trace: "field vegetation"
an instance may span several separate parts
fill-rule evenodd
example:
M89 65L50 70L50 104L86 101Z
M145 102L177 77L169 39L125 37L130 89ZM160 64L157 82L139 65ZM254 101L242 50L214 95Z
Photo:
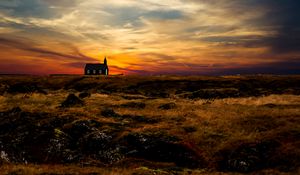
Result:
M257 174L300 174L300 76L264 76L234 76L212 77L191 76L187 77L175 76L111 76L107 77L65 76L0 76L0 171L4 174L101 174L105 175L122 174L152 174L212 174L238 174L242 173Z

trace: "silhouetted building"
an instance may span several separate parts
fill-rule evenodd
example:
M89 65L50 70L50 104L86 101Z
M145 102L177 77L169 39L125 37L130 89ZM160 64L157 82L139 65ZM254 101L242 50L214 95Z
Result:
M107 60L105 56L104 63L105 64L86 64L85 69L85 75L109 75L109 69L107 64Z

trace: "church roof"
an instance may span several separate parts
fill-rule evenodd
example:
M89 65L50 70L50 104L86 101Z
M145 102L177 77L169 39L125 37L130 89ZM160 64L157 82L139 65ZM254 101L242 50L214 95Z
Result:
M103 70L108 68L108 66L104 64L86 64L85 69L94 70Z

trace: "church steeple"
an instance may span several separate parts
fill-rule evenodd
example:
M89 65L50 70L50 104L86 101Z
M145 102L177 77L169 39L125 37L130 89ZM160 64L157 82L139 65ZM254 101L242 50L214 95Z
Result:
M104 61L104 65L107 65L107 59L105 55Z

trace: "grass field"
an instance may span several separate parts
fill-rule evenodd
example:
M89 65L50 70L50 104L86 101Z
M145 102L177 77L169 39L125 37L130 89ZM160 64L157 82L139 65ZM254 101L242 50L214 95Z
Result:
M122 76L100 77L68 76L0 76L0 162L1 166L0 171L4 174L117 174L236 174L244 173L257 174L300 174L300 76L273 76L242 76L208 77L192 76L188 77L174 76Z

